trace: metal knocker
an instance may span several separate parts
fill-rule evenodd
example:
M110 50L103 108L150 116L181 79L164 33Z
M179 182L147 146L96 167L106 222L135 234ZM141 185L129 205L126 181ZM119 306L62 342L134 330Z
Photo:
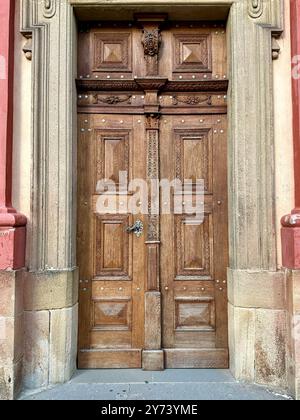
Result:
M127 227L126 231L128 232L126 233L134 233L138 239L142 235L144 228L144 226L141 220L136 220L136 222L131 226Z

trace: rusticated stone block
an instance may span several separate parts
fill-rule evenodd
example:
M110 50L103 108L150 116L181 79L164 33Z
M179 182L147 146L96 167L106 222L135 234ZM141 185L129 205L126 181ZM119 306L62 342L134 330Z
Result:
M0 271L0 317L13 317L19 315L23 312L23 291L24 277L25 271L21 270L22 271Z
M26 227L17 227L19 228L0 229L0 270L19 270L25 266L26 232Z
M25 388L31 389L44 387L48 385L49 379L49 341L50 319L50 311L39 311L37 312L25 312L24 316L25 332L25 342L23 378Z
M0 362L0 400L12 400L16 398L21 391L22 381L22 360L20 360L12 365L12 363L3 365Z
M4 271L0 273L0 399L6 400L15 398L20 390L21 378L22 361L24 350L23 301L23 279L24 271Z
M229 304L229 334L230 356L230 367L236 379L247 381L253 381L255 375L254 371L255 367L255 309L250 309L236 308Z
M29 311L59 309L74 306L78 301L78 270L72 270L70 271L58 271L32 272L26 273L24 299L24 308Z
M286 308L286 280L283 272L252 271L240 270L232 270L228 269L228 294L229 302L236 307L249 308L282 309Z
M256 326L255 349L255 361L256 373L255 378L257 383L270 385L284 388L287 384L286 365L286 338L287 334L286 327L286 315L285 311L264 310L256 310Z
M24 349L23 342L23 314L13 318L0 318L0 329L1 327L0 336L0 364L3 363L12 364L18 362L22 358Z
M49 372L49 381L51 384L67 382L71 377L76 369L77 347L78 312L78 305L73 306L75 307L51 311L50 338L50 352L49 359L50 363Z

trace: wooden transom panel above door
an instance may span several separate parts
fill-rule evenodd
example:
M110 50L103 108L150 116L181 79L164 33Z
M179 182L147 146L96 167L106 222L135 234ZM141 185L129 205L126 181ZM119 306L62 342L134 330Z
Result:
M225 25L221 23L181 22L169 22L166 15L138 15L133 22L98 22L81 24L79 32L78 77L78 229L77 254L80 276L79 348L78 359L79 368L143 368L147 370L160 370L166 368L228 368L227 307L227 288L226 273L228 262L227 207L227 111L226 42ZM171 205L166 203L162 188L155 198L149 194L143 197L136 186L137 180L143 180L148 187L160 182L170 182ZM188 210L188 203L201 202L203 212L202 217ZM184 197L174 180L185 182L188 191ZM199 179L203 184L201 195L197 188ZM104 180L109 181L114 187L103 187ZM128 204L135 202L135 212Z

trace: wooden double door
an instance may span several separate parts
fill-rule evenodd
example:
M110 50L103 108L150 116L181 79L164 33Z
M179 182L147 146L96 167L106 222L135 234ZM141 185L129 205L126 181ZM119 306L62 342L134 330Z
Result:
M79 368L143 368L147 370L160 370L166 368L228 368L227 309L227 290L226 273L228 262L227 205L227 118L226 95L228 82L226 76L226 33L223 25L197 22L168 22L166 15L140 15L132 22L111 23L107 22L85 23L79 31L78 100L78 229L77 253L80 277L79 345L78 362ZM201 213L196 215L195 203L200 204ZM170 187L168 198L166 194L168 182Z

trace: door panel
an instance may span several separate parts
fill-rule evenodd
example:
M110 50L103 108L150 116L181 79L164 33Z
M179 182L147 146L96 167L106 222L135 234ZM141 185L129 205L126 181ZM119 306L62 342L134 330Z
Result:
M119 179L119 171L126 171L130 177L145 178L144 164L133 159L134 152L140 154L145 147L143 133L135 116L101 115L86 116L82 115L79 119L79 183L78 224L78 255L80 263L80 297L79 368L104 367L141 367L141 351L143 347L144 325L144 308L145 256L143 240L127 233L126 228L133 224L134 216L127 212L126 205L130 195ZM115 190L104 196L113 204L99 214L99 203L105 203L98 182L105 178L115 181ZM143 220L144 216L139 214L139 219Z
M82 23L79 34L78 93L78 227L77 254L80 271L79 350L78 362L80 368L143 368L149 370L168 368L228 368L227 299L226 273L228 264L227 204L227 121L226 36L224 23L166 22L166 15L137 15L135 22L112 22ZM148 187L161 180L172 182L170 206L161 188L157 195L139 196L135 182L143 179ZM190 211L197 201L203 202L203 217ZM138 221L143 224L143 234L126 230ZM180 180L185 186L184 198L180 186L173 180ZM197 189L199 180L203 180L203 192ZM157 207L158 213L148 214L149 210ZM135 211L129 208L129 203L135 203ZM110 184L99 182L108 179Z
M166 350L166 366L170 368L182 367L182 361L176 355L177 350L181 356L183 349L189 360L186 364L190 367L198 367L205 362L193 358L195 348L211 349L207 363L226 368L228 361L226 326L227 322L226 307L227 303L226 282L227 252L227 230L223 220L227 218L226 166L226 117L221 115L207 117L200 123L200 116L188 116L164 117L164 123L161 127L161 177L171 180L175 178L188 181L190 193L187 200L191 201L196 194L195 183L197 179L204 179L204 221L199 221L195 214L185 214L185 206L182 202L183 214L161 215L161 278L163 301L163 346ZM206 357L205 351L201 357Z

